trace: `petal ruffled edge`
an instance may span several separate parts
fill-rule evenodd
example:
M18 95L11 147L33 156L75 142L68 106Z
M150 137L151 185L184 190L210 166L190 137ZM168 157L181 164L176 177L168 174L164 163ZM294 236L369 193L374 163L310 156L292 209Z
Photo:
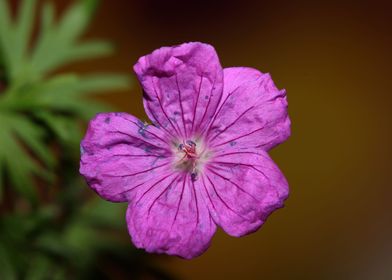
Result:
M282 173L265 151L233 150L214 156L216 157L209 163L197 184L196 188L202 189L209 202L208 206L211 214L215 222L228 234L237 237L249 234L259 229L264 223L270 214L276 210L282 207L289 194L289 190L287 181Z
M214 48L210 45L197 42L192 42L170 47L163 47L154 51L151 54L141 57L135 65L134 70L144 90L144 104L145 110L150 119L165 130L170 135L174 135L185 140L203 129L209 122L212 118L221 99L223 88L223 70L220 64L219 59Z
M206 134L211 147L220 149L232 146L247 148L260 148L267 151L288 139L291 133L290 127L291 123L287 112L288 104L285 90L278 90L269 74L264 74L254 68L240 67L224 68L224 90L221 102Z
M216 225L209 212L201 192L194 188L193 184L190 178L187 174L172 174L172 175L158 182L153 182L148 190L140 196L128 206L126 217L129 233L133 243L137 248L141 248L151 253L164 253L170 255L175 255L187 259L191 259L200 255L208 249L210 245L211 239L216 230Z
M103 198L113 202L121 202L130 201L137 192L142 190L144 185L149 181L153 174L163 173L170 169L172 160L172 155L169 147L164 138L165 136L161 131L152 126L147 125L131 115L124 113L101 113L96 115L90 122L85 136L81 143L80 174L84 176L89 186Z

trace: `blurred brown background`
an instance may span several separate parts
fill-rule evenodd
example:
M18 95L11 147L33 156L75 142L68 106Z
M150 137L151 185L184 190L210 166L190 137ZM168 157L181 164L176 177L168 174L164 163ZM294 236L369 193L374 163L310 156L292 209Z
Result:
M251 66L271 74L278 87L287 89L292 126L292 136L289 141L272 151L272 155L287 177L291 187L291 195L284 208L274 213L260 231L244 238L235 239L219 231L213 240L212 247L202 256L190 262L173 257L158 256L156 262L182 279L392 279L392 234L391 169L392 147L391 114L392 96L391 87L392 8L387 2L375 1L222 1L175 1L171 0L117 1L103 0L94 21L89 36L111 39L117 46L116 56L71 67L76 70L123 71L133 75L132 67L138 58L161 46L177 44L188 41L202 41L214 45L224 66ZM122 110L146 119L142 105L140 88L136 85L131 92L113 94L104 99Z

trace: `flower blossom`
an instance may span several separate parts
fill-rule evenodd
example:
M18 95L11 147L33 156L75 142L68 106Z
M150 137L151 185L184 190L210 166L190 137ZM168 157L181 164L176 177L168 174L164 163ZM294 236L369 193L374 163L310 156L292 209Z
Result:
M148 124L127 113L99 113L90 123L86 134L81 144L81 156L80 171L92 189L109 202L129 202L126 217L128 230L134 245L149 252L164 253L189 259L200 255L207 249L218 226L231 236L239 237L254 232L259 229L273 211L281 207L288 194L288 184L282 173L266 152L286 140L290 134L290 122L287 112L286 90L278 90L269 75L247 67L222 68L214 48L207 44L195 42L172 47L163 47L139 59L134 68L144 92L143 102L145 110L153 124Z

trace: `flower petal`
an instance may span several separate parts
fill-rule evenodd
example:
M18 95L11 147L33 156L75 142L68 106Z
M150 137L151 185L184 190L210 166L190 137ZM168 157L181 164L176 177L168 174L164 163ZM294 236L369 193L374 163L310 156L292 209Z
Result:
M216 225L212 219L202 195L198 189L194 185L188 173L174 173L169 175L163 180L156 180L151 182L149 188L136 199L130 203L127 213L127 219L128 227L132 240L136 247L143 248L148 252L163 253L171 255L176 255L188 259L193 258L200 255L209 247L211 239L216 229Z
M145 184L153 178L158 178L170 170L171 168L172 155L165 139L166 135L153 126L148 126L136 118L125 113L103 113L97 115L90 123L86 135L81 144L81 153L80 172L86 179L91 188L95 190L100 196L107 200L117 202L122 202L131 200L135 193L142 191Z
M192 136L200 130L203 130L214 114L221 98L223 89L223 71L216 53L213 47L209 45L200 43L188 43L173 47L164 47L157 50L150 54L140 58L134 69L143 87L145 93L144 102L144 106L149 118L155 122L170 134L179 137L186 138Z
M286 180L281 172L265 151L254 152L250 150L238 150L232 149L228 151L222 151L216 154L214 158L205 168L200 180L196 182L196 189L202 189L209 202L209 208L214 221L224 229L228 234L238 237L256 231L273 211L283 206L284 201L288 195L288 185Z
M287 103L285 90L278 90L274 84L269 74L263 74L255 69L242 67L224 68L224 91L221 103L218 110L211 123L207 135L211 147L221 147L227 145L250 148L251 147L260 147L264 150L268 150L277 145L285 141L290 135L290 121L287 112Z

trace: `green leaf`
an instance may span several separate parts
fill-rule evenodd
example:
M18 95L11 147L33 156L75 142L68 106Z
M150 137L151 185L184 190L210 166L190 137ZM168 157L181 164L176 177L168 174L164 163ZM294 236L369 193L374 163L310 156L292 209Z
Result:
M12 38L13 30L11 22L10 11L6 0L0 0L0 50L3 54L2 56L4 60L7 70L10 71L12 70L12 64L13 46L13 42Z
M17 49L20 54L18 55L23 55L23 51L27 49L28 42L30 38L31 32L33 25L33 19L35 11L35 4L36 0L23 0L21 6L17 19L17 23L15 29L15 37Z
M6 115L2 114L2 121L7 122L3 129L5 133L7 129L10 135L16 136L19 138L14 139L15 142L20 141L28 147L38 159L42 160L48 167L53 167L55 161L53 156L47 146L43 142L42 140L44 132L42 128L33 124L32 122L20 116L13 114Z
M54 255L59 256L65 258L73 258L72 253L68 247L66 245L63 240L62 236L53 231L47 231L38 236L35 242L35 246L40 250L48 253Z
M55 271L54 271L51 276L52 278L50 279L55 280L64 280L69 279L66 274L66 270L62 267L57 267Z
M98 0L83 0L82 2L85 9L87 13L90 17L94 14L100 1Z
M41 20L41 27L40 25L41 30L41 34L46 34L46 32L48 32L53 24L54 16L54 8L51 2L45 2L43 5Z
M7 0L0 0L0 21L1 25L0 26L2 31L3 29L7 31L7 28L10 27L10 18L11 18L10 14L10 10L7 3ZM0 34L2 36L5 34L2 32Z
M50 183L54 176L53 171L57 159L48 145L47 139L54 136L63 149L61 152L74 156L78 151L79 142L81 138L80 121L87 120L97 113L111 110L110 106L88 99L88 94L106 92L128 88L130 79L124 75L110 74L99 74L83 77L73 74L63 74L48 78L48 73L65 64L78 60L101 56L109 53L112 49L111 45L100 40L79 42L79 38L85 31L97 2L96 0L80 0L74 4L56 21L54 15L53 1L44 3L40 12L40 23L37 39L33 48L29 48L37 0L24 0L19 6L16 19L12 20L10 11L6 0L0 0L0 59L8 82L6 90L1 93L0 102L0 194L5 179L20 194L28 198L33 202L36 200L35 177L41 178Z
M32 68L38 77L42 76L53 69L62 65L76 60L85 59L101 56L109 53L113 50L108 43L99 41L93 42L89 42L82 44L77 44L76 41L85 30L90 18L90 13L95 1L89 1L92 3L78 2L68 9L57 25L52 25L53 12L51 6L47 5L45 6L41 21L41 28L39 37L35 48L32 54L31 60Z
M84 32L87 26L88 20L89 19L85 9L81 3L76 2L75 4L68 9L63 17L60 22L58 28L58 40L61 42L66 43L74 40Z
M54 51L57 47L53 38L56 34L56 30L54 30L54 8L51 2L44 2L42 10L40 27L37 40L34 49L30 52L32 52L30 59L30 64L33 71L30 73L33 75L32 80L34 80L42 77L44 73L42 74L44 66L51 57L56 56L56 52Z
M31 150L37 157L45 163L48 167L53 168L55 163L55 159L50 150L42 141L43 135L43 130L39 127L32 124L28 121L24 119L15 117L12 120L13 129L20 138Z
M101 41L89 41L91 42L81 44L78 46L76 46L68 51L65 55L64 60L67 60L68 62L75 61L82 59L89 59L97 57L99 57L110 54L112 51L112 47L109 43Z
M123 214L126 210L126 206L124 205L110 203L99 198L95 198L88 202L83 208L78 218L82 223L91 224L97 226L102 226L108 228L119 228L125 226L125 223L123 218Z
M49 128L53 131L63 144L67 144L76 145L80 140L82 136L80 127L79 123L72 119L66 116L56 115L44 111L40 111L35 113L35 114L40 120L44 121Z
M42 131L32 123L15 114L3 114L0 114L0 123L2 128L0 131L0 161L4 162L5 167L11 182L17 191L32 201L36 201L36 195L31 176L35 174L50 181L54 176L44 169L38 162L33 160L32 156L27 151L23 144L30 149L36 157L46 163L49 167L54 164L54 159L52 155L42 142Z
M3 165L3 163L0 158L0 202L1 202L3 198L4 186L4 177L5 169Z
M50 270L52 265L47 257L44 256L40 254L33 254L33 255L30 259L29 266L28 270L26 274L26 279L31 280L39 280L46 279L51 275L48 273L52 272Z
M12 184L17 191L24 196L28 198L32 201L36 201L36 194L30 176L35 172L39 171L37 166L31 159L21 148L16 142L14 138L9 133L2 130L0 133L0 159L4 162L6 169L5 169ZM2 129L4 128L2 125Z
M129 88L131 81L130 77L128 75L112 74L96 74L94 75L84 76L79 80L78 85L78 90L84 93L104 93L108 91L117 90L123 90Z
M30 68L26 66L25 57L33 25L33 19L35 8L35 0L23 0L15 24L12 24L10 14L10 10L7 6L5 0L0 0L0 43L2 52L5 59L8 76L11 80L20 82L26 75Z
M18 73L20 75L19 71L23 71L23 67L25 63L25 57L33 26L33 19L35 11L35 4L36 0L23 0L20 8L18 16L16 22L14 33L14 46L13 51L15 72L11 74L11 78L17 78Z
M0 242L0 268L1 266L0 273L0 279L4 279L11 280L17 279L17 274L9 260L10 259L8 254L6 250L2 244Z
M105 112L112 111L111 107L109 105L105 105L97 101L93 101L85 99L80 98L77 102L76 100L63 99L61 103L59 102L53 103L53 106L60 110L65 110L66 109L70 112L71 112L80 118L84 120L88 120L90 119L95 115L100 112Z

